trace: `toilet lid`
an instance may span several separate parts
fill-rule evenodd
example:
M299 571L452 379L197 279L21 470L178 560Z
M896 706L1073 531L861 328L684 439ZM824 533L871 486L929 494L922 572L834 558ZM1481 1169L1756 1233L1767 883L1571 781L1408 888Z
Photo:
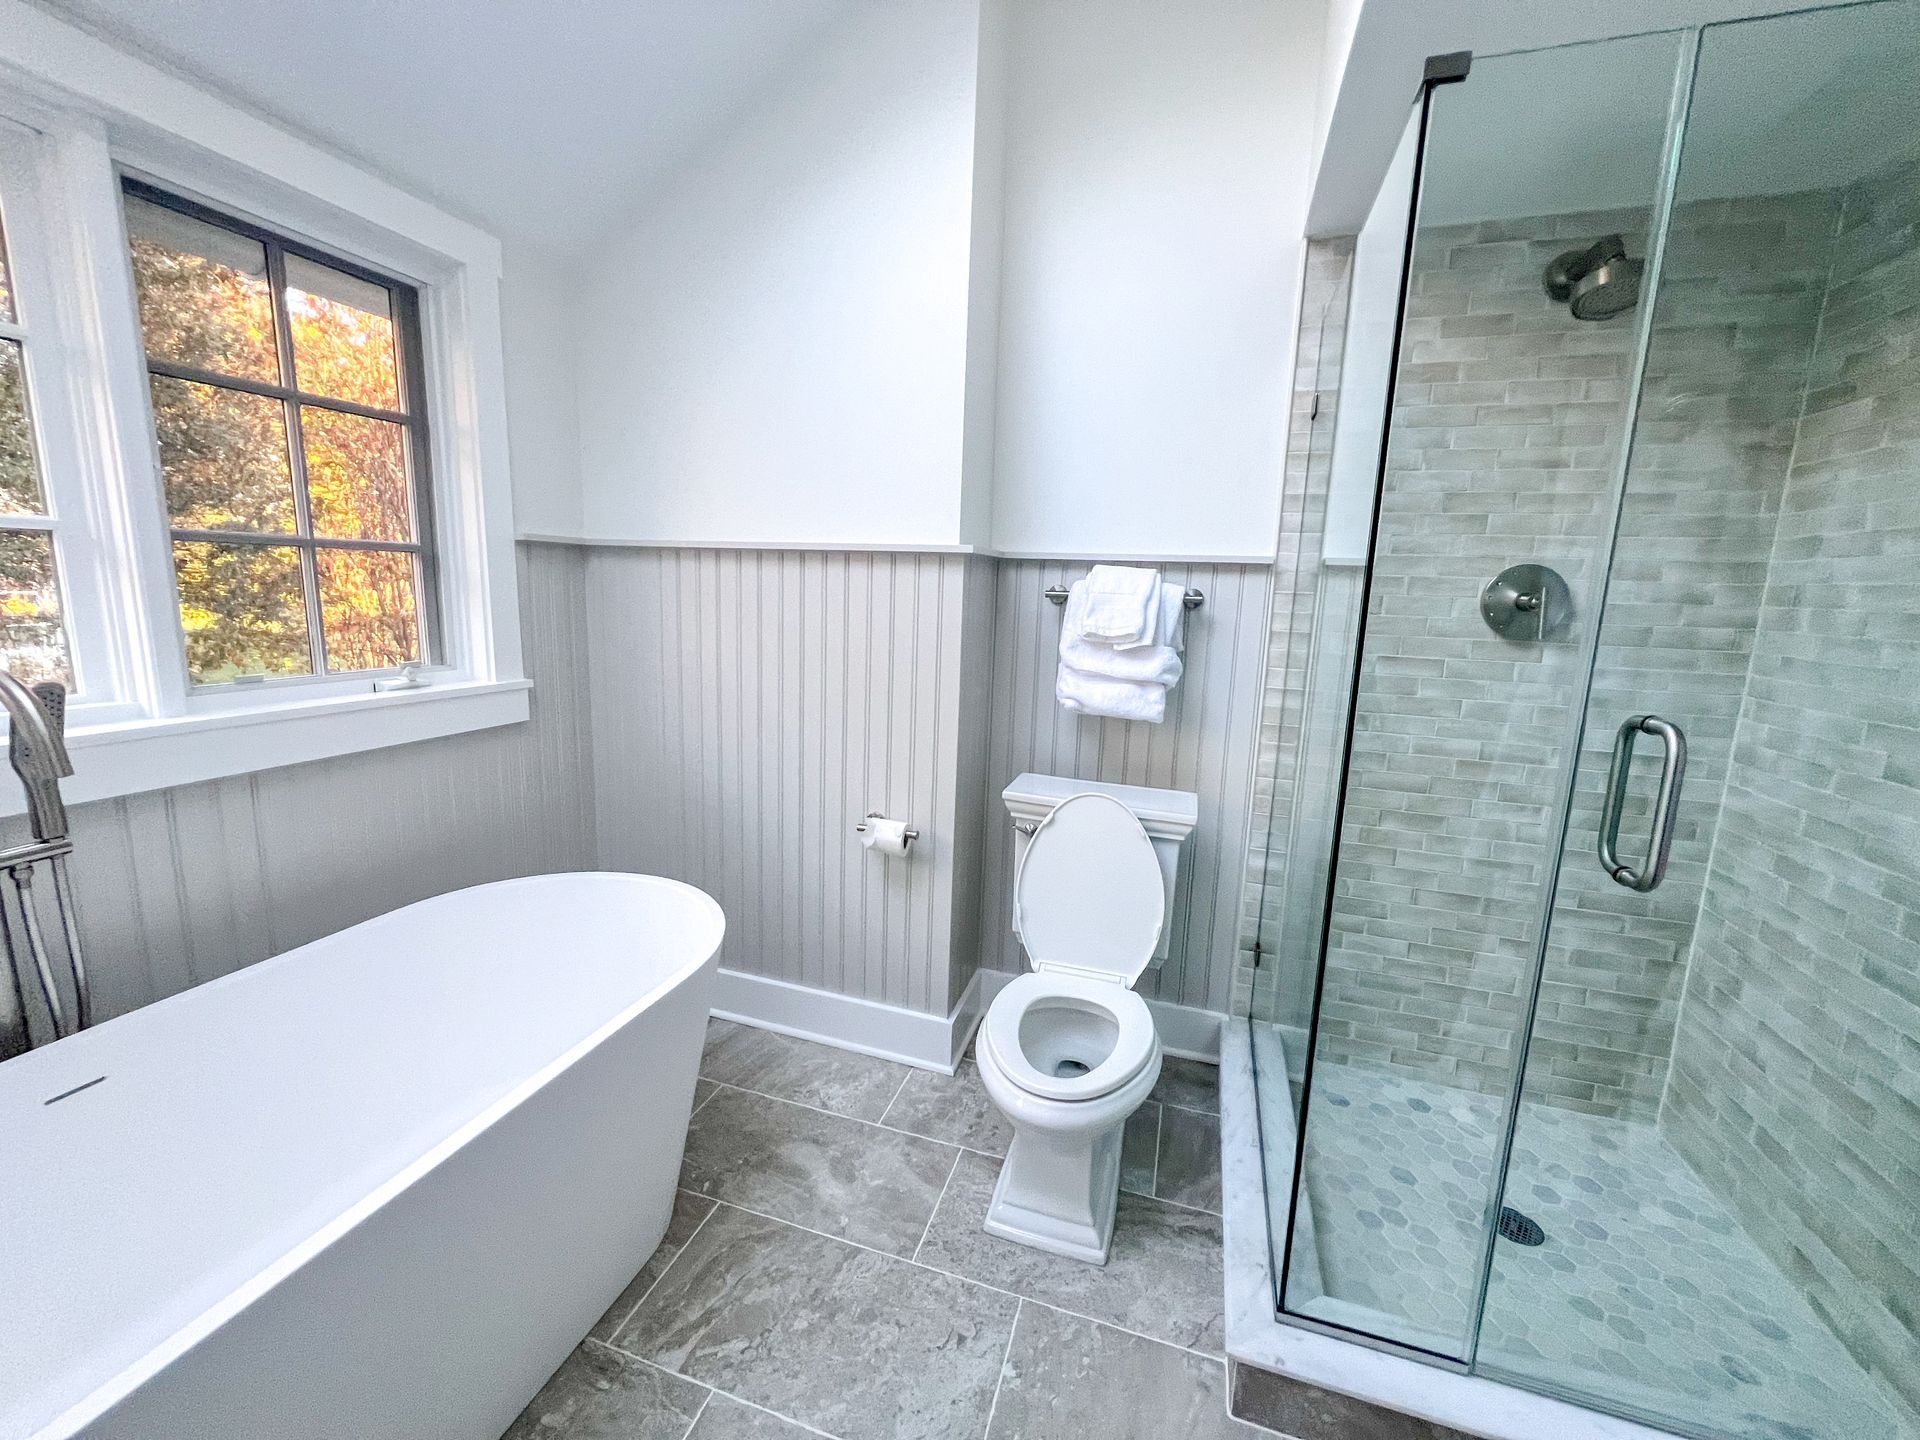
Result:
M1015 907L1019 933L1036 971L1062 971L1131 985L1151 960L1163 927L1166 903L1162 872L1151 841L1138 819L1120 802L1104 794L1084 793L1064 800L1043 820L1027 846L1015 880Z

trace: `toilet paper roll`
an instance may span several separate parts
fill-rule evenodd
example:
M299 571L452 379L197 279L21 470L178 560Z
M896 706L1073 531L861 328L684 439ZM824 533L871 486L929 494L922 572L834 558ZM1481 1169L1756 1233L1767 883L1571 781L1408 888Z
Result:
M910 841L909 828L906 822L876 816L865 819L861 843L869 850L891 857L903 857L908 854Z

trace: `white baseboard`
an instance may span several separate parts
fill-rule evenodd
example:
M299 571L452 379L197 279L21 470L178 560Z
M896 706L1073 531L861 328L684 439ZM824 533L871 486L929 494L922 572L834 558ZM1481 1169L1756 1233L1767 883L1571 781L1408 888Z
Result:
M1221 1013L1148 998L1146 1003L1154 1018L1164 1054L1218 1064L1220 1059L1222 1026L1226 1017ZM981 1013L999 991L1016 976L1010 973L983 970L975 978L982 984Z
M712 1013L721 1018L951 1075L984 1013L986 998L981 974L977 974L950 1015L941 1016L834 993L722 967L719 973Z
M829 992L722 967L719 973L713 1012L717 1017L947 1074L953 1074L993 998L1015 976L993 970L978 970L951 1014L941 1016ZM1218 1064L1220 1056L1222 1014L1150 999L1148 1003L1166 1054Z

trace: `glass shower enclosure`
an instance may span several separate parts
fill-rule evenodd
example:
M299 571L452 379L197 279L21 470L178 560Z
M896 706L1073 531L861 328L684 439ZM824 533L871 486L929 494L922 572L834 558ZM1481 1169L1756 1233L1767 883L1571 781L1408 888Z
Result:
M1698 1437L1920 1437L1920 0L1872 2L1434 65L1365 232L1321 255L1340 275L1309 315L1320 373L1306 435L1314 555L1295 566L1297 649L1277 787L1253 1006L1255 1059L1268 1161L1277 1310L1286 1319Z

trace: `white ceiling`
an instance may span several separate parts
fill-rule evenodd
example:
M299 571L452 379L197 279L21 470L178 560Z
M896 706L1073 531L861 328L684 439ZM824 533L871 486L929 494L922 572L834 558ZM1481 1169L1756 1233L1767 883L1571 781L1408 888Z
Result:
M751 99L756 87L861 0L383 0L41 0L47 8L362 159L397 181L502 235L566 256L579 256L703 137Z
M1350 45L1332 59L1337 65L1309 216L1310 234L1353 234L1364 220L1401 137L1426 56L1465 49L1479 57L1746 18L1802 8L1815 0L1445 0L1340 0ZM1696 115L1713 105L1718 123L1700 127L1694 172L1724 170L1730 187L1769 177L1749 193L1813 183L1823 163L1844 156L1857 174L1863 137L1879 157L1894 153L1902 132L1912 137L1911 112L1900 104L1915 88L1900 67L1911 46L1854 49L1854 37L1875 27L1869 12L1821 11L1787 27L1732 27L1711 33L1700 78L1705 89L1696 99ZM1544 75L1554 66L1516 62L1504 82L1492 60L1475 63L1479 92L1466 106L1483 105L1487 113L1455 131L1465 139L1458 161L1486 177L1501 169L1490 213L1543 213L1613 203L1609 190L1638 193L1647 116L1662 109L1643 61L1597 49L1558 69L1558 81L1574 88L1523 103L1526 69ZM1868 7L1894 33L1910 36L1912 6ZM1604 54L1629 70L1628 93L1608 97ZM1717 50L1725 60L1717 77L1706 68ZM1563 193L1576 184L1590 192L1576 203ZM1752 115L1752 125L1728 124L1728 115ZM1851 77L1847 68L1858 63L1869 73Z
M1678 193L1681 201L1790 193L1841 186L1911 154L1920 140L1920 4L1907 2L1855 10L1831 9L1709 29L1703 38L1685 135ZM1680 46L1678 34L1664 33L1477 59L1467 83L1438 91L1431 126L1422 221L1438 224L1651 205L1654 200Z

